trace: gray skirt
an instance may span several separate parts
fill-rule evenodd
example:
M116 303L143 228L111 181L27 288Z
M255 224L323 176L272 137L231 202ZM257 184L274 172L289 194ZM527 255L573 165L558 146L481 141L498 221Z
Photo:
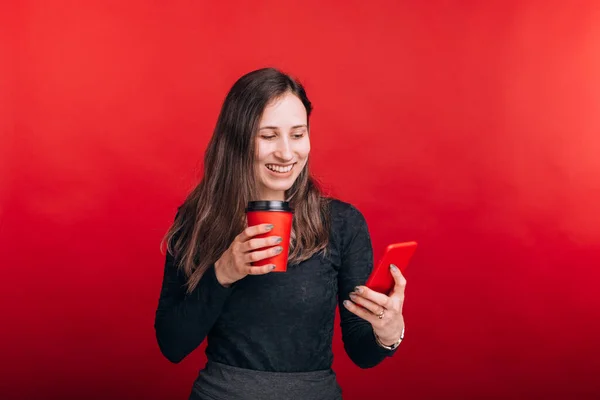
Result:
M194 383L189 400L303 400L342 400L342 391L337 382L335 372L331 369L307 372L270 372L253 370L235 367L215 362L209 360Z

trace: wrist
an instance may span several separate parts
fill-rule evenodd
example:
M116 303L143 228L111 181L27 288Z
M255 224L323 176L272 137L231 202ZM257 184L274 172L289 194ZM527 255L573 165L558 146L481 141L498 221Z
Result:
M217 282L222 286L228 288L231 286L232 282L230 282L222 275L221 270L218 266L218 260L214 265L214 271Z
M388 338L382 338L379 336L374 332L373 332L377 343L379 346L384 348L388 350L393 350L398 347L403 340L404 338L404 327L399 337L393 338L392 339Z
M377 339L379 343L385 346L393 346L397 341L398 343L399 338L398 337L394 338L396 339L382 338L376 335L376 339Z

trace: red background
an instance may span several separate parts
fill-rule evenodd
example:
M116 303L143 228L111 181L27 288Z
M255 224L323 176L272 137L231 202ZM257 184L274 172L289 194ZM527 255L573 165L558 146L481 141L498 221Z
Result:
M153 321L163 266L158 244L188 190L196 181L200 161L227 89L245 72L268 65L278 66L302 79L316 108L312 122L312 168L334 195L355 204L367 216L377 257L388 242L414 239L421 243L407 276L406 339L396 356L371 370L359 370L344 354L336 327L334 366L347 399L381 398L582 398L599 396L600 299L597 294L600 260L600 17L598 2L457 2L442 1L414 2L255 2L25 1L4 4L0 13L0 113L0 234L2 313L0 325L2 398L121 398L184 399L204 360L203 347L177 366L161 357L154 338Z

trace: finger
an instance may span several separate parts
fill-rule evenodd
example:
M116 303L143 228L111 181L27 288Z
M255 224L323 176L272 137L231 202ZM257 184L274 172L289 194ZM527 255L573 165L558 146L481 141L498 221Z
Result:
M370 289L365 286L358 286L354 288L354 292L365 298L378 305L387 308L391 308L391 302L390 297L386 295Z
M273 224L261 224L257 225L250 226L245 229L238 236L238 240L241 242L245 242L251 238L260 234L270 232L273 228Z
M349 311L361 318L373 324L376 322L377 317L375 316L369 311L365 309L358 306L351 301L350 300L346 300L342 303Z
M275 268L275 264L267 264L269 265L261 266L252 266L248 267L248 269L247 273L250 275L262 275L270 272Z
M242 250L245 252L252 251L254 250L272 246L279 244L282 240L282 238L277 236L273 236L265 238L259 238L251 239L245 242L242 246Z
M395 285L393 290L393 294L399 294L399 293L403 295L406 285L406 280L398 268L393 264L391 264L390 267L391 272L395 282Z
M263 250L254 251L244 254L244 258L247 264L278 255L284 249L280 246L278 246Z
M369 300L357 294L351 293L350 298L353 302L360 305L365 308L373 314L377 316L378 315L385 311L384 307Z

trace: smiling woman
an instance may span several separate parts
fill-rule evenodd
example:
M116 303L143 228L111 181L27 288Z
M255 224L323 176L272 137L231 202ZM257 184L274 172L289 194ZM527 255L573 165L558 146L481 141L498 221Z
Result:
M185 201L165 239L169 250L178 253L182 270L188 278L186 283L189 293L195 288L201 278L214 262L219 259L235 238L246 226L245 208L250 200L287 200L294 209L290 263L298 263L308 259L327 247L330 220L328 212L329 199L323 196L316 182L310 175L308 164L309 142L308 131L312 106L302 85L291 77L275 69L265 68L246 74L235 83L226 97L205 155L203 178ZM284 171L293 164L291 173ZM223 227L215 234L215 226Z
M401 340L404 327L402 308L405 281L399 271L395 271L396 287L389 296L375 293L363 286L372 270L372 247L366 222L362 214L350 204L324 196L308 172L310 150L309 119L312 108L304 89L297 81L275 69L268 68L252 72L240 78L227 95L206 153L204 177L181 207L165 239L168 251L155 323L156 336L162 353L172 362L179 362L208 338L206 353L208 362L193 386L190 399L341 399L341 389L332 370L332 340L336 306L340 306L342 337L346 352L354 363L363 368L373 367L394 353ZM265 225L246 226L245 209L248 201L273 200L287 201L294 210L288 267L284 273L274 273L271 265L252 266L252 263L282 253L281 238L272 234L273 226Z

